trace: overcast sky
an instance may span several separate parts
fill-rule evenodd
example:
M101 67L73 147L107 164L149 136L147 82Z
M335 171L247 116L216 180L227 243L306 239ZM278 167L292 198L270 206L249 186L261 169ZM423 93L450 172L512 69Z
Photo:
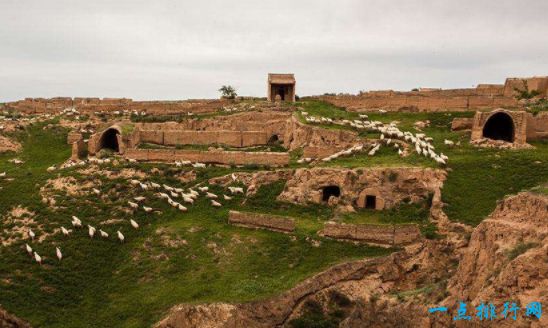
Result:
M265 96L267 72L294 72L297 80L297 95L307 95L334 92L356 93L360 90L383 89L408 90L415 87L471 87L478 83L502 83L507 76L548 75L548 0L542 0L437 0L433 1L393 0L278 0L274 1L244 0L221 1L151 0L124 1L120 0L0 0L0 102L30 97L74 96L125 97L136 99L218 98L217 89L224 84L233 84L241 95Z

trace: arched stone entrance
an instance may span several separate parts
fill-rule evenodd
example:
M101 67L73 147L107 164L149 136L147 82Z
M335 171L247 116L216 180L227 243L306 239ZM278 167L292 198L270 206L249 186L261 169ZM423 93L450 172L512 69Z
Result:
M361 191L356 201L357 207L362 208L380 210L384 209L385 203L384 199L381 196L378 190L372 188L368 188Z
M97 151L101 150L102 149L107 149L111 150L115 152L120 152L120 142L119 144L120 133L117 129L113 128L110 128L105 131L102 134L98 144Z
M331 186L326 186L322 188L322 201L324 202L328 202L331 196L332 197L340 197L341 194L340 187L333 185L329 185Z
M515 128L513 120L511 116L504 112L497 112L490 116L487 120L483 128L483 137L495 140L501 140L509 142L514 142L515 136Z

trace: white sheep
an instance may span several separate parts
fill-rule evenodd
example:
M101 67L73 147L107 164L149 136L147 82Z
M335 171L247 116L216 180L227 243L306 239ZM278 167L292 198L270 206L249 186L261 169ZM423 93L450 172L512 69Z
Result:
M130 219L130 223L133 228L138 229L139 227L138 223L132 219Z
M124 235L118 230L117 232L117 236L121 243L123 243L125 239Z
M445 138L444 143L445 145L450 146L454 146L454 142L450 140L446 139Z
M102 238L108 238L109 236L109 234L104 231L100 229L99 231Z
M213 199L217 199L218 197L218 196L212 193L208 192L206 194L206 198Z
M136 196L138 197L134 197L134 200L138 202L142 202L142 201L146 200L146 198L142 196Z
M153 209L153 208L145 206L143 206L143 210L147 213L151 212Z
M35 235L35 234L32 230L32 229L29 228L28 234L32 241L33 239L34 241Z
M63 256L59 247L56 247L56 255L59 261L61 261L63 257Z
M198 189L202 192L206 192L210 189L206 186L204 187L198 187Z
M170 192L171 197L178 198L179 196L179 194L178 194L173 191Z
M128 200L128 204L129 204L131 208L136 209L137 209L139 205L136 203L129 201Z
M34 252L34 255L35 261L41 265L42 263L42 259L40 255L38 253Z
M193 199L190 197L183 197L183 201L186 203L192 204L194 203L194 199Z
M97 195L100 195L101 192L99 192L101 191L95 188L92 188L93 193Z
M232 197L228 196L223 194L224 201L225 200L232 200Z
M71 220L72 225L76 228L82 227L82 223L80 219L78 217L74 216L72 216L72 222Z
M66 228L62 226L61 229L62 232L64 236L68 236L70 233L70 231L66 229Z
M88 233L91 239L92 238L93 238L95 234L96 230L95 228L89 225L88 226Z
M184 206L180 204L178 204L178 209L181 211L186 212L187 210L188 209Z
M29 255L32 255L33 251L33 249L28 244L24 244L26 245L26 250Z
M221 207L222 205L222 204L212 199L211 201L211 205L215 207Z

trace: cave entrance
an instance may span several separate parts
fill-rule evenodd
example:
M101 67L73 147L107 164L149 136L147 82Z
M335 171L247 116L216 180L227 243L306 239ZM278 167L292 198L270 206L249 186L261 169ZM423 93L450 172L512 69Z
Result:
M328 202L330 197L332 196L336 197L340 197L341 191L340 193L340 188L337 186L327 186L323 188L322 193L322 199L324 202Z
M509 142L514 142L514 123L512 117L506 113L502 112L498 112L489 117L483 128L483 137L495 140L503 140Z
M273 135L269 138L269 139L267 143L269 145L275 145L279 143L279 136L275 134Z
M120 134L118 130L113 128L110 128L103 133L100 140L98 150L105 149L109 149L115 152L119 152L120 151L118 139L118 135Z
M367 209L376 209L376 196L372 195L366 195L365 200L365 206L363 206Z

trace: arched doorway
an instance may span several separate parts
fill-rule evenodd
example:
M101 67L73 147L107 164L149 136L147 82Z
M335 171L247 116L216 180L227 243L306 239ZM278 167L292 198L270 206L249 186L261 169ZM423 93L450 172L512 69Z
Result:
M512 118L509 114L502 112L497 112L489 117L484 125L483 130L483 137L495 140L503 140L509 142L514 142L514 123Z
M104 149L108 149L113 151L115 152L119 152L120 150L118 139L118 137L120 133L117 129L113 128L109 128L104 132L103 133L100 139L99 144L98 150Z
M322 201L327 202L329 201L330 197L340 197L341 193L340 188L337 186L332 185L330 186L323 187L322 192Z
M269 138L269 139L267 143L269 145L275 145L279 143L279 136L275 134L273 135Z

